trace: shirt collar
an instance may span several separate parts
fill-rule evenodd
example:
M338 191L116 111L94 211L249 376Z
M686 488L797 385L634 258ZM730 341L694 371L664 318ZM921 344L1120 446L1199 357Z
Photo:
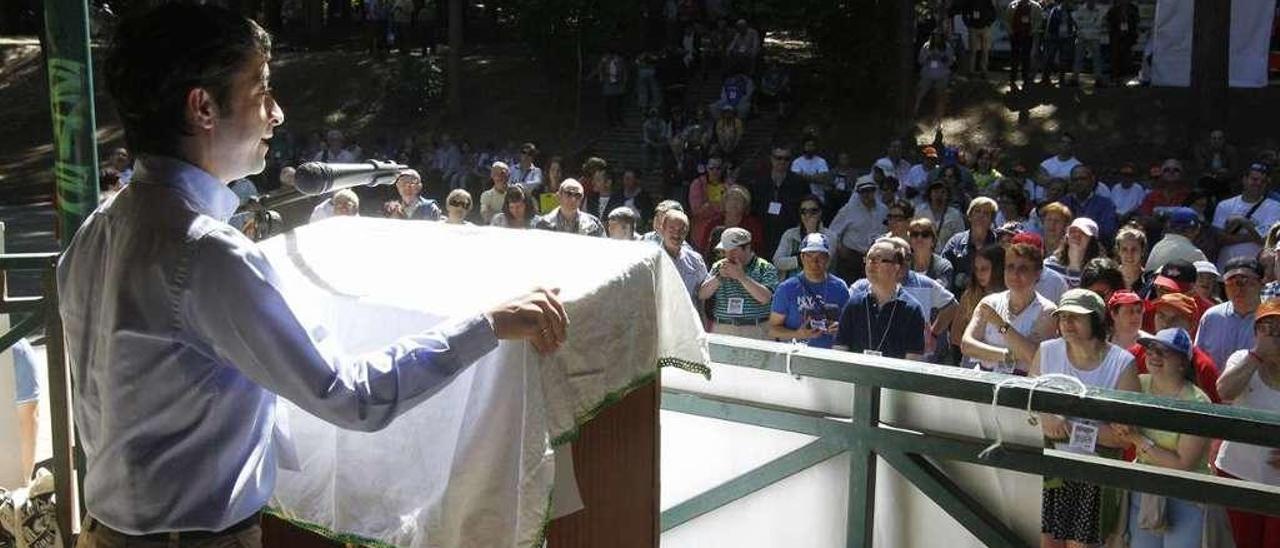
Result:
M184 197L195 211L217 219L225 223L230 219L240 204L240 199L229 187L201 168L182 160L172 157L153 155L143 155L138 160L131 183L157 184L171 187Z

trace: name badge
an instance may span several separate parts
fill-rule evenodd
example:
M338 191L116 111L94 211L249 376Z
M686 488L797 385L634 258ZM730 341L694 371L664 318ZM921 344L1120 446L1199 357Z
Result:
M929 66L930 68L935 70L941 68L941 64L940 62L935 60L936 61L930 61Z
M972 18L975 19L979 19L981 16L981 12L977 10L976 10L972 12Z
M727 313L735 315L740 315L744 313L745 298L732 297L728 299L727 306Z
M769 202L767 211L769 215L778 215L781 213L782 205L780 202Z
M879 351L873 350L864 350L863 353L865 355L879 357L883 356L883 353Z
M1120 22L1119 28L1120 32L1127 32L1128 30L1128 26L1126 22L1122 22L1121 24Z
M1072 421L1070 438L1066 450L1080 453L1091 454L1095 453L1099 432L1099 427L1092 423Z

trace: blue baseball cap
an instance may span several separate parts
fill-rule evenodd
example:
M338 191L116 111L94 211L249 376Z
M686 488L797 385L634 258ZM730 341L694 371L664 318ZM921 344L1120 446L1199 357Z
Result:
M1153 344L1157 344L1181 354L1185 356L1188 360L1192 359L1192 342L1189 333L1184 329L1179 327L1162 329L1153 336L1143 337L1139 337L1138 342L1146 348Z
M1198 213L1194 210L1188 207L1171 208L1166 212L1169 226L1199 226L1202 222Z
M821 252L830 255L830 250L826 236L820 233L810 233L804 239L800 251L801 253L810 252Z

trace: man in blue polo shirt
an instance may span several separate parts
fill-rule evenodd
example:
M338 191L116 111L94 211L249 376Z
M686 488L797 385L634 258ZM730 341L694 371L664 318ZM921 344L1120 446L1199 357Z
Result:
M790 339L804 342L810 346L825 348L831 348L838 329L837 319L849 296L848 288L843 281L829 273L830 245L825 235L818 233L811 233L804 238L800 251L802 275L792 277L781 283L774 294L768 325L770 337L785 340Z
M907 268L905 251L885 240L879 240L869 249L865 261L867 279L871 285L865 290L852 292L839 320L839 329L833 348L889 357L921 360L925 351L925 315L920 304L902 289L899 283L903 269Z

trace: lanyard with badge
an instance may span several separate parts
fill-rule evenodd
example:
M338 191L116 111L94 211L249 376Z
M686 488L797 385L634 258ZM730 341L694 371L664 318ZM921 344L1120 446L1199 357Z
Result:
M824 331L827 329L828 321L832 321L827 314L826 300L822 293L823 286L826 281L820 283L817 293L812 289L802 273L799 278L800 284L807 297L810 305L807 310L801 310L804 317L803 322L807 322L810 328L819 331Z
M886 340L893 322L899 302L895 299L892 304L892 307L888 321L885 324L884 330L879 342L874 349L867 349L863 351L864 354L874 356L883 356L882 348ZM869 300L865 309L867 327L868 347L873 337L873 333L871 319L871 304L870 299L874 298L873 294L868 294Z
M1070 433L1068 442L1054 444L1057 449L1084 454L1095 454L1100 430L1099 422L1085 419L1069 419Z

